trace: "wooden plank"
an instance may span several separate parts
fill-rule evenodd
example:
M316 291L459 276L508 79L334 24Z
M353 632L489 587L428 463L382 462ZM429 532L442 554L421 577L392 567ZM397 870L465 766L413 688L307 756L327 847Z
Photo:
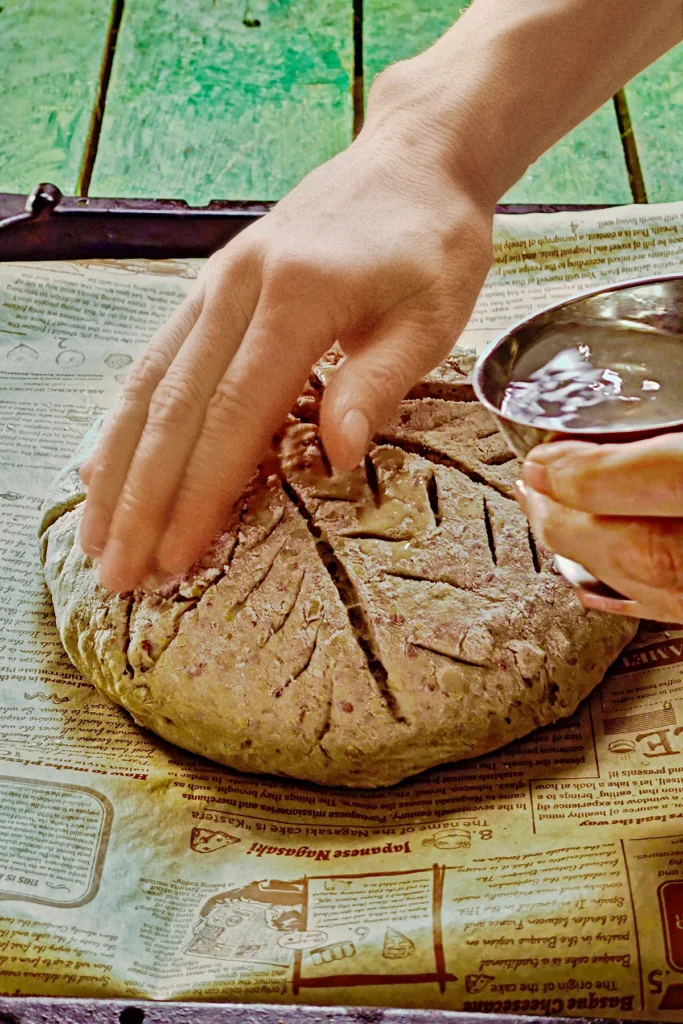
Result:
M546 152L505 195L503 202L568 203L629 203L633 201L613 102L609 101Z
M608 103L553 147L528 169L525 175L502 199L506 202L557 203L619 203L632 201L618 127L612 103ZM426 48L453 23L468 4L468 0L364 0L364 58L366 92L376 75L389 63L412 56Z
M307 172L348 144L353 134L353 0L328 0L323 4L296 0L127 0L118 40L90 195L180 197L195 205L221 198L278 199Z
M364 76L366 94L378 73L390 63L409 58L424 50L443 34L469 5L470 0L364 0L363 36Z
M40 182L51 181L67 193L75 192L98 88L100 70L112 8L111 0L3 0L0 6L0 191L27 192Z
M680 44L630 83L626 91L649 203L683 200L683 44Z

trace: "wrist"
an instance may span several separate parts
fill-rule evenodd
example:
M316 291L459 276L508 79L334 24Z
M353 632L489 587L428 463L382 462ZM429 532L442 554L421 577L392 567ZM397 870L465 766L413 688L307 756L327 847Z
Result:
M406 157L416 164L447 176L451 183L465 189L482 208L493 210L500 197L515 180L513 171L506 173L503 160L487 126L486 110L488 103L487 98L472 96L473 89L460 90L449 81L449 77L461 78L457 72L444 73L430 51L418 57L391 65L380 74L371 87L365 123L360 138L370 142L385 141L387 145L400 149Z

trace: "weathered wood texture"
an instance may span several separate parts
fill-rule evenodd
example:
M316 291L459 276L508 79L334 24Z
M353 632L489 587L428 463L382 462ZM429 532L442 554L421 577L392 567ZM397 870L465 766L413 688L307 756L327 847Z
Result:
M75 192L88 134L91 115L98 91L99 75L112 7L112 0L3 0L0 4L0 191L26 192L41 181L51 181L68 193Z
M470 0L364 0L363 35L365 88L367 92L377 74L390 63L411 57L424 50L443 34L469 5Z
M190 0L126 0L90 194L99 195L179 196L197 204L215 197L277 199L306 172L345 146L351 138L353 117L353 0ZM66 192L75 192L87 142L114 0L0 0L0 191L27 191L40 180L52 180ZM538 160L504 198L520 202L629 202L631 195L614 110L609 103ZM626 89L649 201L683 199L683 43L628 85ZM364 72L366 92L377 73L388 63L423 50L455 21L468 0L364 0Z
M323 3L294 0L127 0L118 41L90 195L179 197L196 204L215 198L278 199L307 172L345 146L353 136L353 41L351 0L327 0Z
M557 143L529 168L522 178L506 194L502 201L511 202L560 203L629 203L633 201L613 102L610 101Z
M680 44L631 82L626 89L648 200L652 202L683 200L683 44Z
M611 103L606 105L543 155L505 196L503 201L514 202L558 203L631 202L631 196L616 117ZM364 21L365 85L367 90L375 77L388 63L409 57L426 48L453 23L468 4L468 0L364 0Z

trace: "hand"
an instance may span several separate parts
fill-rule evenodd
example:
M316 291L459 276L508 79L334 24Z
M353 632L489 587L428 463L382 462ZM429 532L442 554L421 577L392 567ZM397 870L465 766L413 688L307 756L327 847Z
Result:
M155 337L128 376L121 399L97 448L80 472L88 493L79 537L83 551L99 560L100 581L113 591L128 592L143 582L152 588L188 570L216 536L305 383L312 365L337 339L347 355L326 391L321 412L322 439L333 466L348 471L360 462L374 430L389 417L408 389L448 354L466 323L491 262L493 201L465 183L476 179L475 173L453 172L452 151L442 160L437 136L396 118L373 118L351 147L308 176L265 219L246 230L208 261L190 297Z
M683 622L683 434L673 434L628 444L599 445L576 442L558 442L538 447L529 454L524 466L524 496L520 500L541 543L554 552L578 562L604 583L634 602L628 615L665 622ZM581 595L586 607L605 608L603 599L586 592Z

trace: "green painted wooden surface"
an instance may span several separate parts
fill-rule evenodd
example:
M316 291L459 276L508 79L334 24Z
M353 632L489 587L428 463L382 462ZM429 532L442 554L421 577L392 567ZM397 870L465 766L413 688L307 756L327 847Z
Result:
M198 204L215 197L279 198L309 169L344 147L351 138L353 114L351 87L353 75L352 0L126 0L90 194L179 196ZM88 135L113 0L0 0L0 191L26 191L40 180L52 180L67 192L75 191ZM631 197L613 106L609 103L544 155L505 197L509 201L548 202L629 202ZM627 93L649 201L683 199L683 43L628 85ZM364 0L364 68L366 89L385 64L423 50L456 19L468 0Z
M347 145L352 135L353 36L351 0L184 0L127 0L115 55L100 143L90 190L91 195L179 197L196 204L215 198L277 199L290 189L306 172Z
M364 59L364 75L366 92L379 72L390 63L409 58L426 49L452 25L469 4L471 0L364 0L363 37Z
M518 183L513 186L502 199L508 202L563 203L629 203L633 201L614 106L611 100L558 142L530 167Z
M648 200L652 202L683 200L683 44L680 44L626 86L626 91L647 192Z
M112 0L0 0L0 191L26 192L41 181L51 181L67 192L75 192L98 85L100 67L111 12Z
M632 198L615 113L610 102L543 155L505 196L503 201L549 203L631 202ZM366 90L373 79L388 63L409 57L426 48L453 23L468 4L468 0L364 0L364 45Z

